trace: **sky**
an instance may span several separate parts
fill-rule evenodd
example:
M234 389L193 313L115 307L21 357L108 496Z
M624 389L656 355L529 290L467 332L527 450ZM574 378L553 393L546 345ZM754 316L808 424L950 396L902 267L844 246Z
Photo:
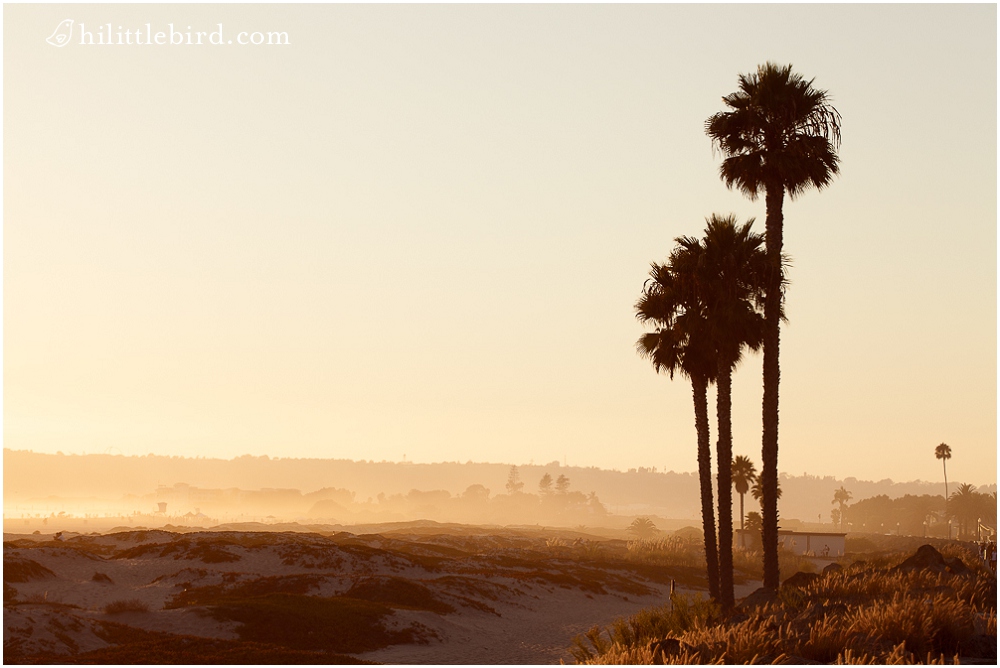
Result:
M743 74L768 60L792 66L829 94L842 117L841 173L828 188L785 201L784 247L792 261L781 352L780 471L875 480L940 480L935 445L950 444L949 481L995 484L997 465L997 50L995 5L283 5L4 5L3 447L43 452L347 458L373 460L504 462L693 471L697 468L690 383L655 373L633 348L643 330L633 313L651 262L665 260L679 235L699 235L710 213L734 214L763 232L764 205L725 188L704 125ZM750 355L734 376L734 451L760 463L761 359ZM118 31L216 33L223 44L80 44L104 38ZM287 32L288 44L266 44L268 32Z

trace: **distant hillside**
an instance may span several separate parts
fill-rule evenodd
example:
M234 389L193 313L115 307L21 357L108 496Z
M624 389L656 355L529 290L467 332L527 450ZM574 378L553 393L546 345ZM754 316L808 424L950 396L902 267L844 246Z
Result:
M244 456L229 460L158 456L86 455L53 455L4 449L4 503L47 497L116 499L126 495L146 496L160 487L184 483L198 488L255 490L270 489L301 490L304 494L327 488L352 490L358 503L384 495L406 494L412 490L443 490L459 496L473 485L483 485L494 496L504 494L511 466L507 464L446 462L427 464L319 459L276 458ZM554 481L561 475L568 477L571 491L596 494L610 513L628 515L646 513L696 522L700 516L698 481L695 473L657 472L643 469L624 472L593 468L565 467L556 463L517 466L525 492L538 493L538 481L548 472ZM829 522L833 491L842 485L852 492L855 501L883 493L893 499L908 494L941 494L942 483L844 480L828 477L781 475L783 495L779 505L782 518ZM757 510L757 504L747 495L747 510ZM994 492L996 485L979 489ZM739 496L733 495L738 513Z

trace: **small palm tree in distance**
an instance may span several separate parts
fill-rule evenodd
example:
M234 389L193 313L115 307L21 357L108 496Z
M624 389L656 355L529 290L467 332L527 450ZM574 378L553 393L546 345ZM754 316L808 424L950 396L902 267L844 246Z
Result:
M831 503L835 503L839 504L839 518L841 531L843 530L845 515L846 503L852 499L852 493L842 486L840 488L834 491L834 496Z
M745 528L749 535L749 546L756 550L761 547L761 532L763 525L761 514L755 511L750 511L746 516Z
M732 480L735 487L736 491L740 496L740 507L741 529L745 529L745 495L749 490L752 483L756 481L757 477L755 465L752 460L743 455L738 455L733 459L732 470Z
M948 486L946 466L946 461L952 457L952 451L950 446L944 443L942 443L935 447L935 455L937 459L942 461L945 490L945 498L948 499Z
M977 522L978 517L977 498L981 495L975 491L976 486L966 483L960 485L956 491L949 499L949 505L952 515L959 521L959 540L963 537L968 538L971 533L970 527Z
M949 498L946 465L946 461L951 458L952 454L951 447L945 443L941 442L935 449L935 455L937 459L942 461L944 477L945 493L945 516L948 517L948 500ZM951 526L949 520L948 532L949 530L949 540L951 537Z
M760 504L764 496L762 483L760 475L755 478L755 479L750 491L752 497ZM779 500L783 494L779 484L776 496Z
M636 517L626 530L627 532L632 534L641 539L647 538L651 538L657 534L659 530L649 517Z

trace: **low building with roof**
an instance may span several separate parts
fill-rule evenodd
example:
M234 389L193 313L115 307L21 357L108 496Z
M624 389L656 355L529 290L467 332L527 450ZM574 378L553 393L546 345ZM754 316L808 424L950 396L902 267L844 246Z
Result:
M840 557L845 555L846 533L779 530L778 535L779 548L786 549L797 555L824 557ZM741 529L735 529L734 534L734 547L750 550L761 550L760 533L756 531Z

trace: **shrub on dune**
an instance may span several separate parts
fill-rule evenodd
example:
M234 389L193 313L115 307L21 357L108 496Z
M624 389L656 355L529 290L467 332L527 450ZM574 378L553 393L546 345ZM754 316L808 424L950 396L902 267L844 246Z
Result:
M118 614L132 612L149 612L149 604L139 599L133 598L131 599L121 599L108 603L104 608L105 614Z

